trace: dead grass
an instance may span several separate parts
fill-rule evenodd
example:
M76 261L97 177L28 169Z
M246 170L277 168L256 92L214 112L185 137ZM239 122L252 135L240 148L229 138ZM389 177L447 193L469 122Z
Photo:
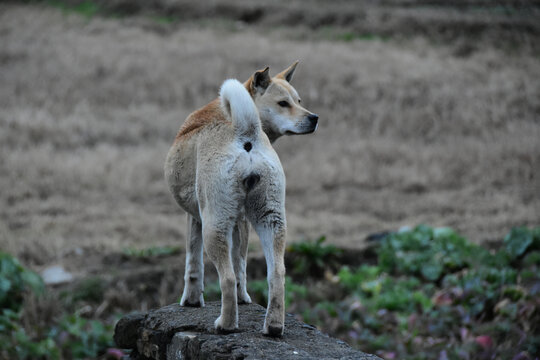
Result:
M300 41L292 35L306 30L291 28L270 31L233 26L230 30L198 23L163 25L144 17L116 19L86 18L43 6L0 5L0 189L0 246L36 265L57 261L79 248L96 248L104 252L132 246L173 245L184 242L185 219L167 191L162 172L163 160L176 132L188 113L213 99L222 81L228 77L247 78L254 70L268 64L275 73L297 58L303 61L293 82L308 107L321 115L321 126L315 135L281 139L276 145L287 175L287 209L290 241L327 235L330 243L360 248L367 233L421 223L452 226L476 242L502 237L513 225L538 225L540 182L540 90L538 57L529 51L509 53L492 46L473 43L475 50L465 57L457 51L467 39L445 45L421 36L408 39L338 42L317 36Z

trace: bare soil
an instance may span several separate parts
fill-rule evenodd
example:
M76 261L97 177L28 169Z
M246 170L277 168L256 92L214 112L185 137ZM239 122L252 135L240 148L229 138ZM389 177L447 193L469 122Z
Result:
M186 218L170 196L163 178L163 162L168 149L187 114L212 100L225 78L247 79L253 71L268 65L274 74L298 58L301 62L293 82L307 107L320 115L320 126L315 135L281 138L276 145L287 176L288 241L310 240L326 234L329 243L360 249L370 233L424 223L436 226L451 226L477 243L502 238L512 226L538 225L540 217L540 24L537 3L501 2L498 7L490 3L466 1L443 7L442 2L401 1L369 2L278 1L256 7L251 2L230 0L201 5L181 0L174 6L143 6L146 2L111 1L98 16L87 17L73 10L62 10L44 3L0 3L0 246L38 269L54 262L67 262L72 270L81 270L79 263L86 254L117 252L129 247L184 245ZM259 249L257 239L252 235L252 250Z

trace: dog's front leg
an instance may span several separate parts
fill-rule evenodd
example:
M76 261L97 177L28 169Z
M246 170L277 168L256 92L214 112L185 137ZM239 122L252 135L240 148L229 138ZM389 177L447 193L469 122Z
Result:
M233 264L236 280L238 303L242 304L245 303L252 303L251 299L247 291L246 282L246 267L248 247L249 228L249 224L245 218L241 218L236 224L233 233L233 241L232 256Z
M215 327L217 331L222 332L232 331L238 327L238 317L236 283L229 247L232 240L232 229L234 225L232 224L230 229L223 229L223 224L216 225L204 223L206 218L203 219L203 231L204 245L208 256L215 266L219 276L220 286L222 294L221 303L221 314L215 322Z
M280 225L277 221L278 225L260 225L256 227L256 231L260 238L263 248L267 264L267 268L268 284L269 290L267 312L264 324L263 333L272 336L282 336L284 328L285 307L284 300L285 268L284 263L285 241L285 227Z
M188 234L186 242L186 262L184 280L184 289L180 304L183 306L193 306L195 307L204 306L204 299L203 295L204 287L204 274L203 251L202 228L201 223L188 214Z

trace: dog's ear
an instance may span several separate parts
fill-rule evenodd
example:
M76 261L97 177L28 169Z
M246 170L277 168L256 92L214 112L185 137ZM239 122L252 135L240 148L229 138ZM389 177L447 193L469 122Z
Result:
M263 94L266 90L270 84L271 80L269 73L269 67L264 68L266 69L256 71L252 76L250 87L250 91L252 95L258 93Z
M285 80L289 83L292 79L296 68L299 62L298 60L296 61L286 69L280 73L275 76L278 78L280 78Z

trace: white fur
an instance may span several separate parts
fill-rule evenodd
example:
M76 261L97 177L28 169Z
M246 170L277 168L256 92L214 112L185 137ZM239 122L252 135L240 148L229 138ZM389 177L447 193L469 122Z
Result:
M243 85L235 79L228 79L223 84L220 91L221 103L222 108L232 121L235 131L235 135L238 137L243 137L247 135L253 140L255 141L262 128L260 124L259 115L251 96Z

